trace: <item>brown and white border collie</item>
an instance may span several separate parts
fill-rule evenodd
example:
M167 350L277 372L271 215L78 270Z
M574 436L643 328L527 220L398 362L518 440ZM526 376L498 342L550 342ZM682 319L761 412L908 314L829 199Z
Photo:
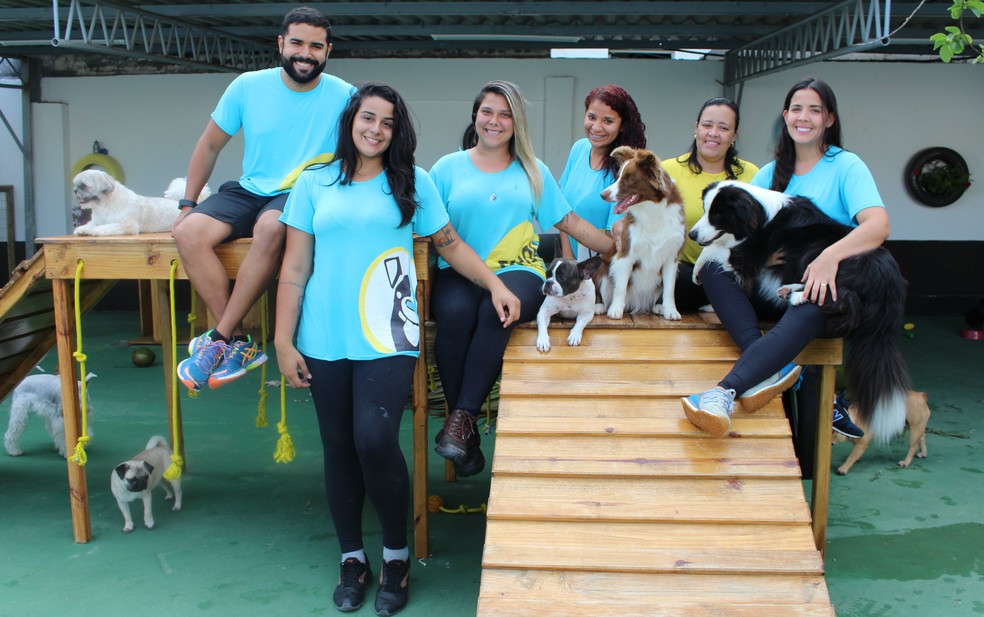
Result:
M622 146L613 151L611 155L621 166L616 181L602 192L602 199L615 203L614 212L627 214L613 226L614 249L604 256L608 274L599 277L599 286L604 308L611 319L621 319L626 310L631 313L651 312L662 315L666 320L680 320L681 316L675 305L675 288L678 260L684 244L686 231L682 199L678 189L655 155L651 151ZM662 304L657 304L662 294Z

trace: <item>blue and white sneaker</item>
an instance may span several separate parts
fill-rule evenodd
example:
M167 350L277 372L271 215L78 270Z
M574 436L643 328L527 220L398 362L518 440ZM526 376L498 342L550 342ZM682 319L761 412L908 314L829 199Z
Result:
M790 362L778 372L741 394L738 399L744 412L755 412L764 406L776 397L796 384L802 372L802 366Z
M230 348L228 344L222 341L212 341L207 332L200 337L201 343L190 357L180 362L177 368L177 377L188 389L196 392L201 391L209 381L210 377L222 361L223 358Z
M188 347L189 356L193 355L202 347L208 344L211 344L214 331L214 328L206 331L200 335L192 338L189 342Z
M247 335L247 341L234 340L229 346L219 366L215 368L208 379L209 388L215 389L242 376L247 372L260 366L267 361L268 357L251 337Z
M836 395L833 410L833 418L832 428L839 433L851 439L860 439L865 435L864 431L851 420L848 411L850 404L844 397L844 393L841 392Z
M715 436L723 436L729 432L731 425L731 416L734 410L735 390L716 387L701 393L690 395L681 399L686 416L693 424L702 430Z

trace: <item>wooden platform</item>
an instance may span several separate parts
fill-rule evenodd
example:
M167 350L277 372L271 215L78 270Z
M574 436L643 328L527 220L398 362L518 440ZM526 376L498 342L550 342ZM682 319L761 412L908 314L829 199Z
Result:
M815 536L787 421L778 400L754 414L737 413L729 437L713 438L697 430L683 415L679 397L712 387L737 359L737 349L713 316L690 315L677 324L648 316L612 321L599 317L587 330L581 348L566 346L567 323L550 329L554 347L545 355L535 350L535 328L517 328L507 350L500 389L500 403L478 613L484 616L584 615L655 616L670 615L833 616L823 575L822 532ZM840 361L840 341L816 341L806 354L834 365ZM825 524L826 494L821 512Z
M63 236L38 239L43 248L30 263L22 264L0 296L0 368L10 365L13 369L0 371L0 384L8 390L53 346L57 347L59 372L62 376L66 444L73 449L81 431L78 388L76 378L78 368L72 354L75 345L73 284L78 264L82 261L80 305L83 312L93 305L118 279L148 280L152 290L155 339L167 342L171 340L168 287L172 263L176 264L174 279L187 279L171 233L134 235L97 237ZM413 406L414 447L413 470L414 550L417 557L429 557L427 495L427 453L431 446L427 438L426 358L423 348L414 375ZM68 461L69 488L74 539L81 544L92 538L85 467ZM162 346L163 383L162 397L166 400L169 426L182 431L180 402L172 400L171 394L176 378L172 371L174 350L168 343ZM16 342L17 348L25 347L22 357L13 358L13 346L4 354L3 340L17 336L5 332L29 327L18 317L23 314L34 315L34 304L44 305L43 326L32 332L33 347ZM426 308L429 291L428 239L415 239L414 254L418 283L417 293L418 305ZM234 279L241 263L251 245L251 239L245 238L219 245L216 252L230 279ZM185 443L171 434L171 443Z

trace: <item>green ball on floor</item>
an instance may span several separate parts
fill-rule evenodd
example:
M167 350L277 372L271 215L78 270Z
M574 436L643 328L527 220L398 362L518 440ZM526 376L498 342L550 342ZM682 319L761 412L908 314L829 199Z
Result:
M143 368L152 366L156 360L156 355L151 349L144 347L139 347L133 351L131 358L134 365Z

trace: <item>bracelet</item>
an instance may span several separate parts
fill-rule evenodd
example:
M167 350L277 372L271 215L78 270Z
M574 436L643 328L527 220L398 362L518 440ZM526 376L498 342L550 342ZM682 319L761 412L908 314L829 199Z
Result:
M178 205L179 209L187 207L192 208L196 207L198 204L194 200L186 199L178 199Z

